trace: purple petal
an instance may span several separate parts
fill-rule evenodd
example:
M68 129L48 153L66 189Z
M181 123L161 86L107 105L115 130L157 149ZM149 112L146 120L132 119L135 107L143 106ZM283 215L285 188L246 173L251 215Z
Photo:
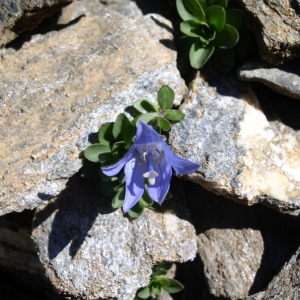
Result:
M120 161L113 165L108 167L103 167L101 168L103 173L108 176L113 176L120 172L120 171L126 163L127 162L131 159L133 155L135 150L135 146L133 145L127 152Z
M126 163L124 171L125 172L126 182L126 189L125 198L123 206L123 210L125 213L129 211L139 200L142 196L144 192L144 180L143 175L147 170L146 168L146 164L140 164L136 158L135 157Z
M162 156L160 160L160 165L158 166L154 165L154 170L159 174L156 178L156 180L154 185L148 185L148 193L151 199L160 204L162 203L165 198L165 197L168 192L170 186L170 182L172 175L171 165L169 163L166 159L164 154L162 154Z
M167 161L171 164L177 174L179 174L183 175L192 173L196 171L200 166L199 164L193 162L186 159L180 157L174 154L173 152L169 147L164 141L162 141L163 145L164 151L165 152Z
M138 124L136 135L135 144L143 144L155 142L161 142L162 140L158 133L155 131L154 131L152 127L148 125L141 121Z

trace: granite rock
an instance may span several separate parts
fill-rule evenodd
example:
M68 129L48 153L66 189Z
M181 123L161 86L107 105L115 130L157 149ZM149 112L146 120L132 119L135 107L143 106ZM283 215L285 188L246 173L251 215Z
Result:
M275 277L264 291L258 293L248 297L244 300L264 300L279 299L283 299L292 300L300 298L300 291L299 287L300 277L300 247L296 252L291 258L285 265L277 276Z
M249 16L247 24L251 29L255 36L258 44L260 54L263 60L269 63L277 65L283 62L300 56L300 37L299 33L300 27L299 4L297 1L287 0L267 0L263 1L249 0L242 0L243 5Z
M22 1L14 0L1 0L0 15L0 48L4 46L8 43L15 39L18 35L25 31L29 31L33 29L39 25L44 19L50 16L55 12L59 10L63 7L71 3L74 0L41 0L43 1L29 0Z
M160 40L172 40L171 32L158 24L170 25L165 19L157 15L149 15L144 18L130 19L125 16L103 9L98 12L99 16L89 16L78 19L70 25L60 30L34 36L17 51L9 49L4 53L0 66L1 81L0 86L0 132L1 142L0 155L1 177L0 215L15 211L21 211L25 209L32 209L60 192L69 178L80 169L82 162L78 155L89 145L89 135L97 130L102 123L114 120L118 113L122 112L136 100L143 99L155 100L158 89L164 84L168 84L175 90L178 104L186 90L184 83L176 67L176 53L163 45Z
M299 163L300 147L300 134L279 121L269 122L261 109L253 91L244 86L233 77L219 75L207 74L205 79L200 76L192 83L190 93L181 107L182 111L186 114L186 118L172 128L169 141L176 153L187 158L191 158L200 165L199 171L188 178L210 190L248 205L260 202L264 203L283 212L298 216L300 212L300 167Z
M247 81L254 81L259 82L264 84L275 91L286 96L300 100L300 67L299 69L300 61L298 60L293 60L285 63L279 66L275 67L257 60L248 63L239 68L238 73L239 79Z
M189 222L178 217L178 212L169 207L166 211L156 212L148 209L137 219L131 220L123 216L121 209L113 211L108 200L96 195L90 185L83 184L77 175L69 180L66 189L57 197L43 207L39 207L35 214L33 236L34 241L38 249L40 259L45 268L47 275L52 283L60 293L70 295L77 299L134 299L137 290L149 283L152 266L165 262L183 262L194 258L197 250L195 229ZM182 200L178 199L177 204Z

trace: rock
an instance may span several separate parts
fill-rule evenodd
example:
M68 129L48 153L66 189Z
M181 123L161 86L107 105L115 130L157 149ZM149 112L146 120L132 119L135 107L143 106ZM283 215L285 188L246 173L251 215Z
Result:
M300 100L300 71L299 67L300 61L294 60L293 61L287 62L280 66L276 67L272 66L268 64L257 61L250 62L244 65L239 69L238 73L239 79L247 81L256 81L264 84L275 91L286 96Z
M144 18L132 19L104 9L102 15L83 17L65 28L42 35L36 35L18 51L9 49L2 59L0 66L0 75L3 79L0 83L0 136L2 146L0 150L1 182L0 215L15 211L21 211L25 209L33 209L64 189L67 180L83 166L79 155L89 144L88 139L90 134L97 131L102 123L114 120L116 116L135 101L143 98L155 102L157 90L166 83L175 90L179 103L186 88L176 67L176 53L162 44L159 40L172 39L171 33L156 23L169 25L168 21L156 15L149 15Z
M205 78L199 77L192 83L190 93L181 108L186 117L183 121L174 125L171 131L169 142L176 153L184 157L191 159L200 164L198 172L188 177L193 181L216 193L233 199L247 205L261 202L290 215L299 215L300 211L300 166L299 162L300 148L300 137L299 133L277 121L269 122L260 108L253 92L238 82L235 77L209 74Z
M242 0L243 5L249 16L248 25L256 37L258 44L260 54L263 60L268 63L277 65L283 63L283 62L300 56L300 37L299 32L300 28L299 5L296 1L284 0L266 0L262 2L254 0Z
M291 218L261 205L247 207L211 193L196 185L186 182L185 188L191 214L191 219L195 227L198 237L198 249L199 259L180 266L176 276L180 276L180 270L185 268L185 278L178 278L185 285L184 296L180 299L214 299L218 297L229 299L240 299L252 294L259 292L267 286L293 254L299 246L299 236L300 230L298 218ZM277 299L298 299L281 297ZM203 280L207 281L207 286L203 285ZM277 280L277 286L281 285Z
M300 283L300 247L289 261L275 278L270 283L265 291L256 294L246 298L248 300L261 300L280 299L284 299L291 300L300 298L299 281Z
M128 17L134 18L142 16L142 12L137 6L135 2L127 0L128 1L101 1L102 5L100 4L98 0L82 0L73 3L63 9L63 11L57 22L59 24L66 24L79 17L83 16L99 15L103 14L103 10L107 7L110 11L112 10Z
M54 12L59 10L63 7L71 3L74 0L45 0L41 1L29 0L24 1L10 0L1 0L0 15L0 48L4 46L8 43L15 39L19 34L25 31L29 31L33 29L39 25L44 19L52 15Z
M166 212L157 212L148 210L136 220L130 220L122 214L121 210L112 211L110 202L96 195L90 184L84 184L79 176L75 176L68 181L67 189L45 206L37 209L34 222L33 239L37 246L40 258L53 285L62 293L71 294L74 298L95 299L133 299L137 290L149 283L152 266L160 263L176 261L181 262L193 259L196 254L196 237L194 228L189 222L177 217L177 212L169 208Z

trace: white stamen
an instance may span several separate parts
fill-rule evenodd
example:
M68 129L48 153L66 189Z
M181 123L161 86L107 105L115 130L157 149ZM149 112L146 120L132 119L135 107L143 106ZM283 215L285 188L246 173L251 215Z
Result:
M148 178L148 182L150 185L154 185L155 184L155 180L157 179L155 179L158 175L159 174L155 171L149 171L143 174L144 179L145 178Z

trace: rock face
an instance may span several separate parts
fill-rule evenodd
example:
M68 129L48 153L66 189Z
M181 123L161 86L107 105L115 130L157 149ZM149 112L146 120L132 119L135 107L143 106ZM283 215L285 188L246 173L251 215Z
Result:
M173 211L159 213L149 210L137 219L132 221L125 217L120 210L112 211L110 201L106 201L95 194L91 186L82 186L79 179L75 177L69 181L67 189L57 198L44 207L40 207L35 214L33 237L38 249L40 258L52 283L60 292L70 294L76 297L88 299L108 298L121 299L134 299L137 289L148 284L150 278L152 266L167 261L176 261L181 262L195 258L196 252L196 237L194 228L189 222L179 219Z
M239 70L239 79L247 81L255 81L260 82L264 84L275 91L286 96L300 100L300 67L299 69L300 60L296 60L294 61L286 62L286 63L276 68L267 64L263 63L259 61L250 62L243 66Z
M233 76L208 76L204 79L200 77L193 82L190 93L181 108L186 115L184 121L179 123L174 126L170 135L170 143L176 152L183 156L192 158L201 165L197 174L193 174L193 180L210 190L249 205L259 202L267 203L280 211L299 216L300 210L300 167L299 163L300 147L300 137L298 133L279 122L269 122L260 109L254 93L244 87Z
M299 260L300 252L300 248L296 252L278 275L270 283L265 291L256 294L245 299L250 300L261 300L282 299L300 299L299 281L300 283L300 258Z
M121 112L134 101L142 98L154 100L158 89L166 83L176 91L179 102L186 88L176 68L175 52L165 47L159 40L171 39L170 32L155 24L156 20L161 23L168 22L158 16L149 16L142 19L129 19L121 15L102 9L102 16L83 17L76 23L59 31L51 32L45 35L36 35L18 51L7 51L1 62L0 69L1 80L0 85L0 105L1 109L0 136L3 146L0 151L1 164L1 205L0 214L34 208L48 198L59 193L63 188L68 178L78 171L82 164L78 154L87 147L89 134L98 130L100 124L115 119L116 115ZM159 60L156 53L160 53Z
M272 1L272 0L259 1L253 0L242 0L244 7L250 16L250 20L248 24L251 28L257 39L260 54L263 60L269 63L277 65L287 60L300 56L300 37L299 33L300 27L300 20L299 11L300 7L299 2L295 1L285 0Z
M41 23L41 21L50 16L56 11L60 10L63 7L71 3L74 0L45 0L41 1L29 0L22 1L14 0L1 0L0 15L0 48L4 46L11 41L17 37L21 32L32 30Z

